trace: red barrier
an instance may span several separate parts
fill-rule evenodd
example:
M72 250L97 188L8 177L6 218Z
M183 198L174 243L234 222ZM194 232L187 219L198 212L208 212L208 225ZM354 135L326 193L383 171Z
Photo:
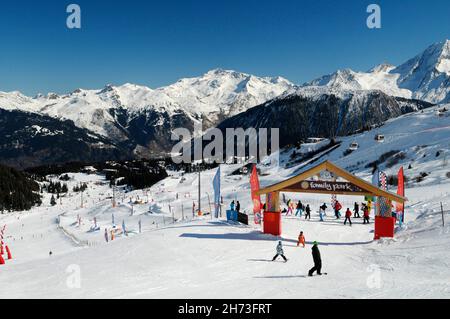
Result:
M5 263L4 259L3 258L1 254L0 257L0 265L4 265Z
M11 260L12 258L12 256L10 250L8 246L5 247L6 249L8 260Z
M394 234L395 226L396 219L393 217L375 217L375 235L374 240L378 240L381 238L394 238Z
M263 225L264 233L266 234L270 234L276 236L280 236L282 232L281 224L282 226L281 217L281 213L279 212L264 212Z

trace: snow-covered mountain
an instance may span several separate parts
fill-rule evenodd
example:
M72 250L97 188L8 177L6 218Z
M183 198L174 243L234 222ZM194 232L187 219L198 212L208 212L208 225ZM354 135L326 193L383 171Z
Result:
M242 112L253 106L258 105L277 96L296 86L281 77L272 78L255 76L238 72L215 69L199 77L182 79L171 85L155 89L132 84L125 84L121 86L108 85L100 90L86 90L78 89L71 93L62 96L52 93L45 96L40 94L34 98L27 97L17 92L8 93L0 92L0 108L9 109L16 109L41 113L54 117L72 120L78 126L105 136L120 135L121 128L115 116L119 110L122 114L126 113L128 117L128 122L140 115L147 112L166 114L170 117L180 113L194 121L203 118L207 125L213 125L225 118ZM119 123L125 125L129 123Z
M294 89L295 85L280 77L259 77L239 72L215 69L199 77L182 79L171 85L155 89L133 84L126 84L119 86L108 85L100 90L90 90L78 89L66 95L51 93L44 96L40 94L33 98L25 96L19 92L4 93L0 91L0 109L26 111L62 120L72 120L77 127L88 130L96 134L110 139L112 143L134 145L134 149L130 150L130 155L149 156L166 152L171 149L172 144L170 131L181 126L193 130L194 124L202 120L205 128L216 125L223 120L276 97L287 91Z
M302 85L305 87L314 86L322 86L337 90L380 90L389 95L423 100L434 103L444 103L450 101L450 39L445 41L431 45L425 51L401 65L397 67L384 63L366 72L357 72L350 69L339 70L332 74L327 75Z
M417 105L417 99L433 103L450 102L450 40L431 46L416 57L397 67L387 64L381 64L366 72L356 72L349 69L341 70L298 87L282 77L259 77L248 74L219 69L212 70L198 77L182 79L171 85L155 89L128 83L120 86L108 85L99 90L78 89L68 94L60 95L53 93L28 97L18 92L0 93L0 109L12 110L51 117L60 120L71 120L78 127L108 140L110 144L124 146L131 157L138 156L147 157L169 152L173 144L170 132L176 128L183 127L192 131L195 124L202 120L204 128L215 126L250 109L274 101L276 105L284 105L296 96L308 99L308 109L292 110L316 129L321 127L320 118L311 117L303 118L303 115L316 116L316 109L322 109L322 105L329 105L330 109L322 111L337 117L344 114L347 118L337 118L345 129L333 134L344 134L360 129L368 123L377 123L399 115L429 106ZM261 123L266 123L267 127L281 127L281 122L273 122L266 113L261 113ZM304 134L315 133L313 129L304 129ZM348 117L358 119L358 122L346 121ZM226 121L226 125L237 126L235 122Z
M224 120L218 127L226 135L226 128L232 127L253 128L269 128L278 127L280 131L280 146L293 145L309 137L333 138L345 136L369 129L374 126L382 125L386 121L408 113L415 112L430 108L433 104L423 101L391 96L377 90L343 91L320 87L301 88L292 94L286 94L268 102L250 109L245 112Z

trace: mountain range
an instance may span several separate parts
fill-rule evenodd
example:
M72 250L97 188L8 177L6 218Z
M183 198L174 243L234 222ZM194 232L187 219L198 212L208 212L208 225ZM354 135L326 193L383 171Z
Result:
M73 153L67 149L74 145L70 140L82 141L84 150L78 158L89 160L112 157L149 157L159 155L170 150L173 144L170 132L176 127L185 127L192 130L195 123L202 121L204 128L227 125L241 125L242 116L259 110L265 110L260 116L273 113L274 108L283 105L291 105L289 114L316 129L302 129L303 135L326 136L332 134L346 134L362 128L368 123L377 123L410 111L418 110L434 103L450 103L450 41L446 40L431 46L415 57L397 67L384 63L366 72L358 72L348 69L339 71L301 85L297 85L281 77L261 77L233 71L215 69L199 77L182 79L171 85L155 89L133 84L126 84L119 86L107 85L101 90L78 89L65 95L51 94L28 97L18 92L0 92L0 120L8 129L0 143L2 150L0 162L14 163L18 148L27 151L22 157L21 167L63 161ZM40 149L35 147L33 140L50 136L66 156L56 158L48 155L57 153L49 143L48 148ZM319 122L323 120L318 109L341 121L340 128L333 126L323 130ZM278 117L266 117L265 125L286 130ZM49 136L47 131L63 132ZM31 134L31 127L40 127ZM14 132L21 132L20 139ZM19 116L21 121L13 120ZM291 135L300 133L291 131Z

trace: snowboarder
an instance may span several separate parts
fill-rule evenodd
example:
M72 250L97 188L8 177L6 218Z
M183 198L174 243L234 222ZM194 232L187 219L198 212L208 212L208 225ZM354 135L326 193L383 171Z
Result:
M310 220L311 218L311 209L309 204L308 203L305 209L305 220L308 219Z
M357 202L355 202L354 207L354 218L360 218L359 210L359 206Z
M322 265L321 257L320 252L318 247L318 243L315 241L314 241L312 249L312 255L314 263L314 267L309 270L308 276L313 276L313 274L316 270L318 275L322 275L321 271Z
M296 212L295 216L296 216L300 215L298 216L302 217L303 211L303 205L301 201L299 200L296 207Z
M342 205L338 202L340 201L336 201L335 205L334 206L335 213L336 219L339 219L341 215L340 212L341 208L342 210Z
M238 200L236 206L236 210L239 214L241 206L241 205L239 201Z
M370 214L368 206L364 205L363 212L363 217L364 219L363 224L369 224L369 220Z
M304 231L301 231L298 237L297 248L301 243L304 249L305 247L305 242L306 244L305 238L303 232Z
M277 253L276 254L272 260L273 261L275 261L280 255L284 260L285 262L289 261L287 259L284 255L283 246L282 248L282 243L283 242L279 241L277 246L276 249Z
M345 218L344 225L346 225L346 222L349 221L350 226L352 226L352 222L351 219L352 213L348 207L345 213Z

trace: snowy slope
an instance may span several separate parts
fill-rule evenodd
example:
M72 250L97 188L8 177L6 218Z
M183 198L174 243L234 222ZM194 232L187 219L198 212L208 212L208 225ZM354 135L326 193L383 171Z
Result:
M380 90L389 95L423 100L434 103L450 102L450 39L443 42L434 44L412 59L397 67L387 64L382 64L374 68L367 72L358 72L348 69L338 71L307 83L302 86L322 86L338 90Z
M355 219L352 228L334 220L329 211L325 223L319 223L316 209L322 202L330 203L330 195L285 195L289 198L311 204L313 211L311 222L290 216L283 219L283 240L288 263L269 261L275 253L276 238L261 234L259 225L241 226L211 219L209 215L192 219L192 202L196 200L197 174L185 174L183 180L178 172L147 190L128 193L118 192L118 208L111 208L111 190L100 175L71 174L70 188L81 181L90 185L84 197L84 208L80 208L80 196L71 193L60 205L49 207L49 195L44 200L44 205L31 211L0 216L0 225L7 224L6 240L15 258L1 267L0 280L8 289L0 290L0 297L67 298L335 298L448 298L450 294L450 267L450 226L441 227L440 202L450 210L450 180L446 175L450 168L445 159L450 143L450 116L437 117L435 108L395 118L376 130L342 139L342 147L324 157L370 181L370 169L364 166L391 149L406 152L406 157L391 167L379 166L388 173L395 173L401 165L413 167L405 171L410 180L421 172L429 172L429 176L419 183L409 182L407 188L406 225L397 231L395 240L373 241L373 224L367 226ZM243 210L249 212L252 206L247 176L230 176L239 165L222 165L222 191L226 205L233 199L240 200ZM307 167L298 165L288 169L262 166L261 184L265 186L294 175ZM319 241L326 276L311 278L305 276L312 263L310 245L313 240ZM125 221L130 236L118 236L116 241L105 243L103 229L111 229L113 212L117 226ZM202 172L202 209L209 212L208 194L213 194L211 182L216 170ZM81 286L77 289L69 285L74 264L80 271ZM346 145L356 140L361 148L346 157L342 156ZM296 247L295 240L300 230L306 233L307 249ZM351 207L354 201L363 201L358 197L339 197L345 207ZM94 216L101 228L101 232L89 232ZM386 143L376 143L373 139L374 134L385 134ZM138 220L143 224L143 234L138 233ZM80 227L75 224L78 214L83 219ZM134 204L132 217L130 200L138 201L143 203ZM178 221L173 225L167 225L173 215ZM64 231L57 224L58 215ZM53 257L47 256L51 249Z

